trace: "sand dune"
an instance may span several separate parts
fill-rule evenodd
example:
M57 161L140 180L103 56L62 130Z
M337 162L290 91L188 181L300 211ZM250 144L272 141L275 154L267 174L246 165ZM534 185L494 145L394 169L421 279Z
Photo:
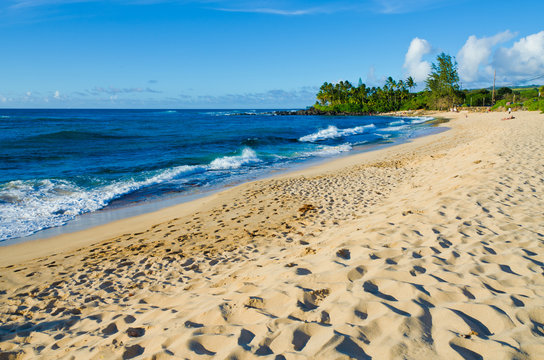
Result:
M127 233L115 223L103 228L92 244L76 248L40 250L44 256L22 262L26 247L3 247L0 274L0 358L151 359L251 359L257 357L276 359L538 359L544 357L544 118L543 114L519 112L514 120L501 121L502 114L451 114L450 131L372 153L357 155L294 173L239 186L216 195L187 212L182 205L166 211L172 217L165 219L165 212L147 215L138 230ZM59 242L54 239L40 242L40 249ZM71 234L63 239L93 235L93 229L84 234Z

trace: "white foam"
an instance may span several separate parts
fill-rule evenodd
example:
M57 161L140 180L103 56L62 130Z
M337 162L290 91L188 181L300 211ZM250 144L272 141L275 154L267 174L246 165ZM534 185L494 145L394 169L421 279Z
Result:
M229 170L256 163L261 161L251 148L244 148L241 155L220 157L214 160L208 165L197 165L193 166L185 165L159 171L151 172L140 180L128 179L90 189L85 189L70 181L54 179L18 181L12 181L0 186L0 241L29 235L46 228L60 226L73 219L78 215L102 209L115 199L145 187L170 181L182 176L205 172L209 170Z
M115 183L91 189L84 189L72 182L65 180L52 179L20 181L13 181L0 186L0 240L26 236L42 229L63 225L78 215L98 210L104 207L114 199L143 187L168 181L178 176L203 171L207 168L200 166L180 166L165 170L150 176L146 179L138 181L132 180L119 181Z
M323 140L336 138L353 135L361 134L367 129L373 128L376 126L373 124L369 124L371 125L360 126L352 128L339 129L335 126L331 125L325 129L320 130L314 133L299 138L299 141L304 142L313 142Z
M235 169L239 168L244 165L254 164L261 161L258 157L254 150L246 146L243 150L241 155L235 156L227 156L215 159L209 164L209 169L214 170L222 170Z
M424 117L420 117L412 118L411 120L411 124L418 124L426 122L434 119L435 118L426 116L428 117L422 116Z
M400 125L405 124L405 121L403 120L397 120L399 121L394 121L389 123L389 125Z
M351 144L348 143L336 146L322 146L317 150L306 152L299 154L300 157L310 157L312 156L325 157L337 155L341 153L350 151L352 148Z
M383 132L390 132L397 131L405 129L409 127L408 125L403 125L399 126L395 126L379 129L376 131Z

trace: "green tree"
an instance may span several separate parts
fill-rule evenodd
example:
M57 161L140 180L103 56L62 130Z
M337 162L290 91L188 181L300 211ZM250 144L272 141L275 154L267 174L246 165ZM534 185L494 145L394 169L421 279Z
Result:
M314 106L317 110L328 112L332 114L337 113L379 113L399 110L409 101L410 95L408 88L409 81L399 80L398 82L389 76L383 88L377 87L368 88L360 79L356 87L348 81L341 81L335 84L325 82L320 88L316 96L317 100ZM419 107L422 100L415 105ZM411 84L413 85L413 79Z
M544 97L544 85L540 87L539 90L539 97Z
M416 83L415 83L413 78L410 75L406 80L406 86L408 87L409 91L416 86Z
M458 65L454 58L444 53L442 53L437 56L436 63L432 63L432 70L426 81L426 88L431 94L430 99L432 108L444 109L453 106L455 103L461 101L458 93L460 89L459 80L459 76L457 71Z

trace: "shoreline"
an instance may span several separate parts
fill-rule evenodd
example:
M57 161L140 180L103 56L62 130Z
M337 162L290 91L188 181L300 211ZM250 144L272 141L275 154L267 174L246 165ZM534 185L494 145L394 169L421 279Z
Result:
M106 207L96 211L82 214L60 226L42 229L28 236L8 239L0 242L0 249L28 242L40 241L81 232L129 218L151 214L171 207L193 202L247 183L275 178L279 176L288 176L292 173L296 173L302 170L336 161L345 157L355 156L364 153L378 151L386 148L398 146L413 141L418 138L430 136L449 129L439 125L443 122L435 117L428 128L417 130L418 134L414 137L402 139L395 139L390 143L363 145L358 147L369 149L351 151L346 153L324 158L317 158L286 166L280 169L270 169L264 174L222 185L206 191L199 191L189 194L181 194L160 199L112 208ZM383 114L383 116L402 117L421 117L426 115L395 115Z
M539 156L544 150L544 115L519 111L513 120L501 121L502 114L445 113L450 130L377 151L355 154L299 171L239 185L189 205L185 204L74 234L43 241L41 246L4 247L0 277L0 353L27 358L107 358L251 358L262 355L284 358L467 358L536 359L544 350L541 327L544 317L544 281L541 268L544 261L544 160Z
M153 211L145 212L132 216L124 217L82 229L69 232L64 232L60 230L62 234L44 237L37 237L31 240L23 241L1 246L2 252L7 255L0 258L0 267L9 265L54 253L72 250L79 247L91 245L128 232L137 232L154 225L158 222L166 221L175 217L187 216L208 206L213 206L220 201L216 199L228 191L237 192L239 187L251 186L262 181L301 176L314 176L318 174L331 172L363 162L379 161L380 157L389 155L387 150L411 144L425 138L436 136L451 129L447 128L435 134L419 136L415 138L406 140L398 144L384 144L380 148L328 159L317 159L313 162L282 171L278 174L270 174L258 179L218 189L209 193L195 195L194 199L163 207ZM82 216L93 216L92 212ZM62 229L65 225L55 229ZM36 234L28 236L33 238ZM404 151L400 147L398 151Z

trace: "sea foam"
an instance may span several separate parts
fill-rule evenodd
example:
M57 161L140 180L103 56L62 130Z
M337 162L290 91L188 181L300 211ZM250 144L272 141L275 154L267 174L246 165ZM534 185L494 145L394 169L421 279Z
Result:
M433 120L435 118L431 117L427 117L423 116L424 117L420 117L412 118L411 120L411 124L418 124Z
M298 154L298 156L303 157L311 157L315 156L320 157L325 157L337 155L341 153L346 152L352 150L352 145L348 143L336 146L321 146L319 149Z
M109 185L99 186L93 189L86 189L69 180L47 179L40 180L12 181L0 186L0 241L12 238L26 236L42 229L63 225L78 215L102 209L115 199L144 187L168 181L178 177L207 170L201 166L187 166L183 165L157 172L140 181L130 180L118 181Z
M98 210L107 206L111 201L143 188L211 170L230 170L261 162L255 151L248 147L242 150L241 155L218 157L207 165L184 165L152 172L138 180L131 179L118 181L110 184L88 189L82 187L71 181L54 179L34 180L17 180L0 185L0 241L12 238L27 236L46 228L64 225L78 215Z
M299 138L299 141L304 142L313 142L322 140L331 139L347 136L361 134L367 129L373 128L376 126L373 124L369 124L371 125L359 126L353 128L339 129L335 126L331 125L324 129L318 131L314 133Z
M224 170L235 169L239 168L244 165L248 165L260 162L261 161L258 157L254 150L246 146L243 150L241 155L233 156L227 156L215 159L209 164L209 169L214 170Z
M403 130L409 128L409 126L407 125L402 125L398 126L392 126L376 130L379 132L391 132Z

